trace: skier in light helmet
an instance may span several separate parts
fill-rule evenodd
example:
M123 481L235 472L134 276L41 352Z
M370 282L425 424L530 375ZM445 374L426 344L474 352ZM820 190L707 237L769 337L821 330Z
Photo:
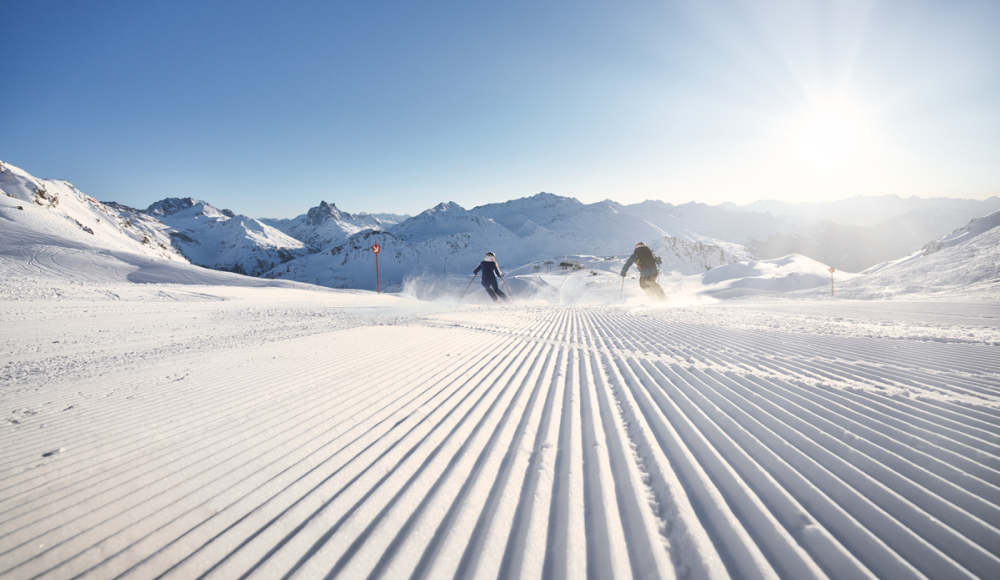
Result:
M658 276L658 265L663 261L658 257L656 257L650 249L642 242L638 242L633 253L622 268L621 275L624 278L632 264L635 263L640 272L640 286L647 294L651 299L658 302L668 300L663 290L656 281Z
M495 254L488 251L482 262L474 269L474 274L482 273L481 283L495 303L499 303L500 299L509 302L509 298L499 289L497 279L498 276L502 278L503 276L496 262Z

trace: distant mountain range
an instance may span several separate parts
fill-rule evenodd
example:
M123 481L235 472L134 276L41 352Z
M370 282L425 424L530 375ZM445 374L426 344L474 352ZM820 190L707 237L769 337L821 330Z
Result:
M676 205L653 200L627 206L610 200L590 204L548 193L466 209L453 202L440 204L415 216L387 214L350 214L325 201L294 219L254 219L191 197L163 199L142 210L90 198L65 181L38 179L12 165L0 163L0 187L8 201L23 208L12 213L4 206L3 217L60 235L74 237L94 246L139 253L257 277L293 280L337 288L374 289L374 256L369 248L378 241L381 288L398 288L408 276L468 276L487 250L496 253L502 269L537 266L572 256L627 257L637 241L645 241L664 261L665 271L688 275L735 262L799 254L843 271L858 272L882 262L903 258L974 219L1000 209L1000 197L979 201L942 198L857 197L824 205L763 202L742 206L691 203ZM840 216L840 222L817 217L823 213Z

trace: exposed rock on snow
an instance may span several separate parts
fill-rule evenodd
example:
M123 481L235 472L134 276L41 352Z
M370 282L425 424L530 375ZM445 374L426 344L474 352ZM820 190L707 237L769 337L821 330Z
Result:
M0 218L19 226L18 232L40 247L52 243L60 246L129 252L177 261L188 262L170 243L169 228L157 220L141 214L130 208L113 203L105 204L83 194L67 181L39 179L8 163L3 163L0 173ZM13 226L5 224L4 228L14 230Z
M258 276L283 263L314 252L313 248L257 220L236 214L228 210L220 210L208 203L190 198L169 198L153 204L145 211L148 215L156 216L170 228L171 243L193 263L210 268L252 276Z
M363 213L354 215L339 210L336 205L321 201L319 206L311 208L308 212L293 219L265 219L259 220L281 231L289 236L319 249L325 249L347 238L364 230L382 230L396 222L387 223L370 214Z
M655 254L663 260L659 268L661 272L669 274L694 275L701 274L711 269L751 258L745 251L734 254L717 245L707 244L700 241L696 242L691 242L671 237L665 237L648 244Z

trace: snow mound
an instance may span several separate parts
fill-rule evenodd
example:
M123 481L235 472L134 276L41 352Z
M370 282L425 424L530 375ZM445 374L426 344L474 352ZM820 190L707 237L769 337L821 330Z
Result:
M701 276L701 283L709 288L702 289L702 293L719 299L740 297L755 295L783 293L828 285L830 281L829 267L804 256L793 254L777 259L734 263L712 269Z

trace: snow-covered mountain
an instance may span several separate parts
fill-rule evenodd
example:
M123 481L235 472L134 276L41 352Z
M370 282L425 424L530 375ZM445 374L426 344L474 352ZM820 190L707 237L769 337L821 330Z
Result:
M173 245L193 263L210 268L254 276L258 276L280 264L316 251L306 244L258 220L237 214L229 210L220 210L208 203L190 198L169 198L155 203L147 208L146 214L157 218L170 228L169 234Z
M36 242L43 245L49 240L59 240L59 244L71 247L88 247L100 250L121 251L182 262L189 261L171 245L169 228L159 221L133 209L113 203L102 203L82 193L68 181L38 179L19 168L8 163L0 162L0 218L6 221L4 228L19 226L19 231L28 232Z
M334 205L321 200L320 205L309 209L307 213L292 219L276 219L264 218L258 221L275 228L293 238L317 248L326 248L364 230L382 230L401 221L397 215L381 214L387 218L386 222L374 215L365 213L353 214L341 211Z
M948 247L974 233L968 229L933 244L925 244L955 228L939 231L954 220L968 221L957 203L946 212L926 207L914 209L873 226L846 225L803 217L790 218L697 203L675 205L653 200L626 206L609 199L588 205L572 198L547 193L466 209L454 202L442 203L413 217L390 214L349 214L326 202L291 220L254 219L194 198L168 198L141 211L111 202L100 203L84 195L67 182L38 179L13 166L5 165L0 180L5 192L2 216L34 231L76 240L75 244L170 258L211 268L274 279L285 279L338 288L399 290L407 279L468 277L487 251L495 252L503 270L535 272L575 255L598 270L615 274L638 240L646 242L663 260L664 275L690 276L737 263L762 263L798 256L780 268L814 269L802 266L807 259L820 272L833 265L841 272L859 271L877 263ZM378 283L371 245L376 242L383 248L378 261ZM752 274L740 278L781 277L788 272ZM983 230L988 220L969 225Z
M567 256L628 256L637 241L646 241L665 261L664 271L691 274L752 256L739 244L710 238L713 229L667 214L665 203L661 209L667 221L662 228L655 224L656 215L609 201L586 205L574 199L543 192L534 196L478 207L468 210L453 202L442 203L382 232L365 231L351 236L335 247L278 266L264 275L270 278L283 278L341 288L375 288L375 258L370 248L376 240L383 249L378 258L381 287L397 287L408 277L457 274L469 275L488 250L496 253L502 268L514 268ZM672 231L685 238L671 237Z
M968 242L979 236L988 232L1000 226L1000 209L984 217L971 220L966 226L957 229L939 240L929 243L923 248L922 255L929 255L947 248Z
M965 226L937 240L926 244L922 249L902 258L876 265L837 288L837 295L845 298L876 299L942 293L976 294L996 297L1000 295L1000 211L996 211L985 217L974 219Z

